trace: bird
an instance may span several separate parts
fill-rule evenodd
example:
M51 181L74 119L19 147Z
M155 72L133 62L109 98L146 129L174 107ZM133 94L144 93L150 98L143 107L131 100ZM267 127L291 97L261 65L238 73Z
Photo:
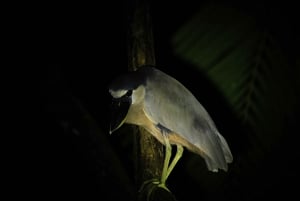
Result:
M184 148L202 157L205 161L207 167L209 171L216 172L220 169L228 171L228 164L234 160L228 144L224 137L220 134L214 122L206 110L196 98L186 87L173 77L163 72L156 67L152 66L143 66L134 71L120 75L113 79L109 85L109 92L112 97L112 113L110 125L110 134L120 128L124 123L129 124L137 125L144 128L160 142L165 146L165 155L161 178L157 185L168 190L166 186L166 181L177 163L182 156ZM171 162L172 145L177 146L177 151Z

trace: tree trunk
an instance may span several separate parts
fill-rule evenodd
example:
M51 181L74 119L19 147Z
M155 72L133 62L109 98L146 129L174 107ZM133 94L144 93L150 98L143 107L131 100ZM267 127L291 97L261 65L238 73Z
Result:
M154 45L150 12L150 6L148 0L129 0L129 13L128 42L128 70L133 71L142 66L148 65L155 66L155 58ZM149 192L151 188L140 189L144 182L153 179L160 179L162 171L164 155L163 150L163 145L158 142L153 136L144 129L140 127L138 129L136 126L134 130L136 158L136 183L139 190L139 200L143 200L147 199L152 200L175 200L172 194L163 190ZM152 194L150 199L148 194Z

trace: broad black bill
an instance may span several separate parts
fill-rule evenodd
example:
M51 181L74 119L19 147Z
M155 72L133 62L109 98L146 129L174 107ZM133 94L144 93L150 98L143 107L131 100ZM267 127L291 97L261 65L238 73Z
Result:
M110 111L111 109L111 115L110 130L110 134L122 126L126 119L126 116L128 112L129 108L131 104L131 97L129 96L125 96L120 98L115 99L113 97Z

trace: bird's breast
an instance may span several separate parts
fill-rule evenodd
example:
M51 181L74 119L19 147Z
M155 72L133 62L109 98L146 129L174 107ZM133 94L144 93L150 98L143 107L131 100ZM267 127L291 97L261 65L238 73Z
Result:
M127 115L125 123L132 124L140 126L144 128L152 135L161 143L164 144L163 136L162 135L160 131L156 126L156 123L154 122L145 114L144 107L143 103L138 103L140 104L132 105L130 108Z

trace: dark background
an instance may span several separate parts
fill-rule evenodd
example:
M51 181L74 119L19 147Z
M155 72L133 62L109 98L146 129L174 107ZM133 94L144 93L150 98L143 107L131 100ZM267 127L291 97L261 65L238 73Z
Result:
M110 81L117 75L127 70L127 46L126 42L127 26L127 10L130 6L127 1L110 3L101 2L94 5L84 5L74 3L69 5L54 4L42 6L35 11L29 23L35 30L32 35L37 44L37 56L45 60L39 64L39 98L37 102L41 114L36 118L39 135L32 140L37 147L32 153L33 165L28 164L32 173L30 178L35 184L27 193L41 199L56 198L91 200L133 200L134 190L134 170L133 137L130 133L130 127L125 125L114 135L110 136L108 132L110 99L107 88ZM179 200L249 200L283 198L290 198L297 195L297 184L299 180L298 162L299 154L297 142L299 105L295 105L294 112L288 115L285 132L281 144L265 157L257 163L255 154L247 159L241 159L247 151L248 145L244 127L240 125L222 96L201 73L174 55L169 38L208 1L187 1L153 1L151 6L157 64L159 68L173 76L186 85L205 106L228 141L238 162L229 166L229 172L215 174L208 172L203 161L186 151L168 180L169 187ZM284 2L270 4L262 1L231 1L227 3L254 17L260 26L266 28L274 36L290 63L295 64L299 60L298 19L299 15L296 11L296 3ZM298 90L297 82L293 87ZM196 86L201 86L201 93ZM191 170L202 172L196 174Z

